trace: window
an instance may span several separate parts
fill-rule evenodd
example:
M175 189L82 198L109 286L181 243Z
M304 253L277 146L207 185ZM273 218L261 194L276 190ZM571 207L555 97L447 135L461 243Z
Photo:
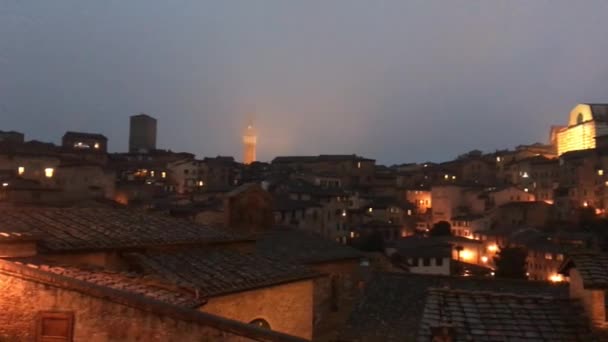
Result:
M418 267L419 263L419 262L418 258L413 258L412 261L412 266L417 267Z
M545 259L550 260L554 259L553 258L553 255L550 253L545 253Z
M18 169L18 173L19 175L23 175L25 172L25 167L21 166L19 166Z
M443 264L443 258L438 257L438 258L435 259L435 262L436 266L442 266Z
M423 266L430 266L430 258L426 257L428 258L424 258L423 261Z
M70 312L40 312L38 316L36 341L41 342L69 342L73 341L73 325L74 315Z
M580 112L577 116L577 124L581 124L583 121L584 120L582 112L581 114Z
M266 320L258 318L250 322L249 324L264 329L271 330L270 325Z
M45 171L45 176L48 178L52 178L54 174L54 169L52 168L47 168L43 171Z

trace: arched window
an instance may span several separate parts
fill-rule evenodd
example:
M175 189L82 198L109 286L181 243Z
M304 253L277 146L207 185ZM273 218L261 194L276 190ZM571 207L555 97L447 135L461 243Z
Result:
M249 324L256 326L260 328L266 329L270 330L271 329L269 324L266 320L258 318L250 322Z
M577 117L577 124L581 124L583 121L583 114L581 113L579 113Z

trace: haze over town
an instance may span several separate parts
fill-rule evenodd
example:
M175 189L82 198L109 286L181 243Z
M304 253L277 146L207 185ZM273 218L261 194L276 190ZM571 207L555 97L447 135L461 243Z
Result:
M289 2L279 1L181 1L179 5L161 1L57 1L38 3L9 0L0 5L0 126L27 132L30 139L56 142L64 130L87 131L92 127L109 138L111 152L127 149L127 116L143 111L159 119L159 146L204 155L237 155L240 151L240 136L246 122L253 117L259 132L259 159L268 161L278 155L334 153L358 153L388 164L410 161L443 161L477 147L489 151L522 143L547 142L548 126L564 119L573 103L604 101L606 93L608 43L604 30L607 1L540 0L536 1L383 1L379 3L357 0Z

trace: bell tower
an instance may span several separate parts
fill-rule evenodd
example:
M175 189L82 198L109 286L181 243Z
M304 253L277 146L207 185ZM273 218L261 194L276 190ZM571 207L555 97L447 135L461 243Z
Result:
M243 158L243 162L246 166L256 161L256 152L257 138L257 134L252 124L249 124L246 129L243 136L243 143L244 149Z

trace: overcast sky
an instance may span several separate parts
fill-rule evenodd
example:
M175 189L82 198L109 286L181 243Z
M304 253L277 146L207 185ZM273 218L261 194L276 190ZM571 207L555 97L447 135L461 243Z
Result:
M129 115L145 112L159 119L159 147L193 152L199 156L230 155L241 158L240 134L252 117L259 131L259 158L266 161L277 155L355 153L374 158L383 163L446 160L474 148L488 151L548 139L549 125L566 123L569 110L578 102L608 102L608 1L556 0L417 0L297 0L174 0L0 0L0 130L20 130L30 139L58 142L66 130L104 133L109 138L111 151L127 150Z

